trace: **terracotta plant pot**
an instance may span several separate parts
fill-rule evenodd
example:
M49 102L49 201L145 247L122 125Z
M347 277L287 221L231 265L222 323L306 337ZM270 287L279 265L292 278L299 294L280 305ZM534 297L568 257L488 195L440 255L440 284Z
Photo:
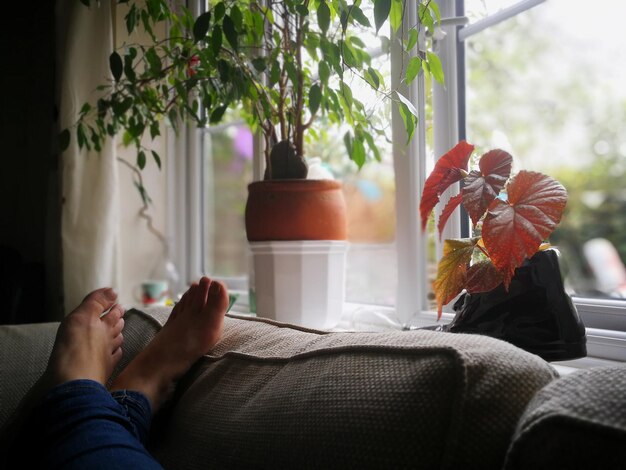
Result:
M253 182L247 187L249 191L245 214L246 231L248 240L252 242L267 241L324 240L346 240L347 228L346 206L341 183L333 180L316 180L294 179L292 180L278 180Z

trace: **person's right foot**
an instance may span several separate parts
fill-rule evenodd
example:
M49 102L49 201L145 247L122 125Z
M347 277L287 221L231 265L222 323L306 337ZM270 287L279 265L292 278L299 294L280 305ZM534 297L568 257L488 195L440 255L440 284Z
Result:
M224 316L229 302L227 290L220 282L203 277L198 284L193 284L176 305L166 323L146 348L135 357L113 382L110 389L112 391L125 389L142 392L151 403L154 413L170 397L176 383L198 359L207 353L218 341L221 335Z
M58 329L54 345L45 371L23 399L20 405L24 415L52 388L68 381L79 379L90 379L104 385L111 375L115 366L121 358L123 338L122 334L124 309L116 303L117 295L111 288L102 288L89 293L78 307L64 319Z

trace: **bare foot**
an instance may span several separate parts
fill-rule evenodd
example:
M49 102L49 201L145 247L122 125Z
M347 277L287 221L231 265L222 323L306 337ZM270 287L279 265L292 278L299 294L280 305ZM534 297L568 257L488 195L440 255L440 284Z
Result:
M124 324L123 316L124 310L120 305L115 303L117 296L112 289L104 288L94 291L87 295L81 304L62 321L56 336L55 342L44 377L49 387L72 380L81 379L91 379L104 385L112 373L115 366L122 356L122 347L123 340L122 331Z
M112 391L125 389L142 392L149 400L155 413L171 395L176 383L196 361L208 352L218 341L221 335L224 317L229 301L226 288L219 282L203 277L198 284L193 284L176 305L166 323L146 348L137 355L113 382L110 388Z
M17 415L23 418L36 403L53 387L68 381L78 379L92 379L104 385L111 375L114 368L122 356L123 337L121 332L124 325L123 315L125 310L115 302L118 297L112 289L104 288L89 293L80 305L61 322L47 367L43 374L23 399L20 405Z

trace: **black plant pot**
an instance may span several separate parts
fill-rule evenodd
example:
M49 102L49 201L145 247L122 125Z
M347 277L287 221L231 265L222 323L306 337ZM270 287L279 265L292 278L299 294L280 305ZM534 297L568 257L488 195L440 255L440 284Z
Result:
M463 294L453 306L456 315L450 324L431 328L440 331L483 334L507 341L548 361L568 360L586 356L586 339L585 328L569 296L565 293L558 263L558 257L555 250L546 250L537 253L517 269L507 292L502 284L490 292L475 294Z

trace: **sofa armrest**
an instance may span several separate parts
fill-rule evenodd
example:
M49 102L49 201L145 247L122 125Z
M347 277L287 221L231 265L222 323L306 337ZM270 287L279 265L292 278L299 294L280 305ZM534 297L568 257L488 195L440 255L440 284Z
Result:
M518 427L507 456L507 470L531 470L562 468L623 468L626 457L626 365L595 368L576 372L556 380L537 393L520 420Z
M42 374L46 367L54 342L59 323L41 323L43 324L0 325L0 430L6 425L15 412L18 405L22 399Z

